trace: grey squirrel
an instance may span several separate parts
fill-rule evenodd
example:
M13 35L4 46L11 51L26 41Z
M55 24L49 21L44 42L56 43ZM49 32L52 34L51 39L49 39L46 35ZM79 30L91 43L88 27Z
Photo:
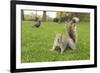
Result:
M56 36L54 40L53 46L51 50L52 51L56 49L56 47L59 47L61 51L61 55L63 53L66 48L70 48L74 50L75 48L76 50L76 39L77 41L76 34L77 36L76 29L76 23L79 22L79 18L75 17L73 17L71 21L69 23L67 27L65 26L65 30L67 28L67 30L66 30L68 34L68 37L66 34L66 37L63 33L62 35L62 32L60 32L56 33Z

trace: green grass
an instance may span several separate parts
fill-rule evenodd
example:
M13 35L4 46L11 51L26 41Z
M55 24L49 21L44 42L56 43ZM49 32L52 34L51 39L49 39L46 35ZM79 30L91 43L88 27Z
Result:
M89 22L82 22L78 23L77 27L78 41L76 47L77 45L77 49L75 50L67 50L62 54L60 54L60 52L56 50L52 52L50 50L52 47L54 39L56 32L64 32L64 26L63 24L59 24L54 22L42 22L42 25L38 28L32 27L34 23L31 21L23 21L22 24L22 37L21 42L22 40L21 55L21 61L22 63L33 62L40 62L55 61L63 61L78 60L85 60L90 59L90 27Z

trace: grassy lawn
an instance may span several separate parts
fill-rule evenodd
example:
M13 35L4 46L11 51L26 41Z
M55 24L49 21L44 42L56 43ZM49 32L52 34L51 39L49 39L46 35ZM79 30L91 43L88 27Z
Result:
M34 23L35 22L29 21L23 21L22 24L22 37L21 35L22 39L21 56L21 61L22 63L33 62L39 62L54 61L62 61L77 60L86 60L90 58L90 27L89 22L82 22L78 23L77 27L78 41L77 46L76 44L77 48L77 49L73 51L74 50L67 50L62 54L58 53L60 52L56 50L52 52L49 50L52 48L53 42L56 32L64 32L64 24L60 24L53 22L42 22L41 26L38 28L32 27Z

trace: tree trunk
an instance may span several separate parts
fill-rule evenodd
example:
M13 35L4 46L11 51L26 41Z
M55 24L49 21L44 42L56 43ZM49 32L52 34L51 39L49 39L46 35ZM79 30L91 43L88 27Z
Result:
M21 19L24 20L24 12L25 11L21 10Z
M59 21L57 22L61 23L62 19L62 12L59 12Z
M43 15L42 20L45 21L46 21L46 11L43 11Z

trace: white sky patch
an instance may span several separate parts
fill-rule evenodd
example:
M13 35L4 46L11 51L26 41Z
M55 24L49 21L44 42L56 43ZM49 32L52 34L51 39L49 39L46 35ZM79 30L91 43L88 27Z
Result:
M47 15L52 18L55 18L56 16L56 12L47 12Z
M33 15L31 14L36 14L42 16L43 15L43 11L36 11L28 10L24 10L24 14ZM53 12L47 11L46 15L47 13L47 17L48 16L52 18L55 18L56 16L56 12Z

